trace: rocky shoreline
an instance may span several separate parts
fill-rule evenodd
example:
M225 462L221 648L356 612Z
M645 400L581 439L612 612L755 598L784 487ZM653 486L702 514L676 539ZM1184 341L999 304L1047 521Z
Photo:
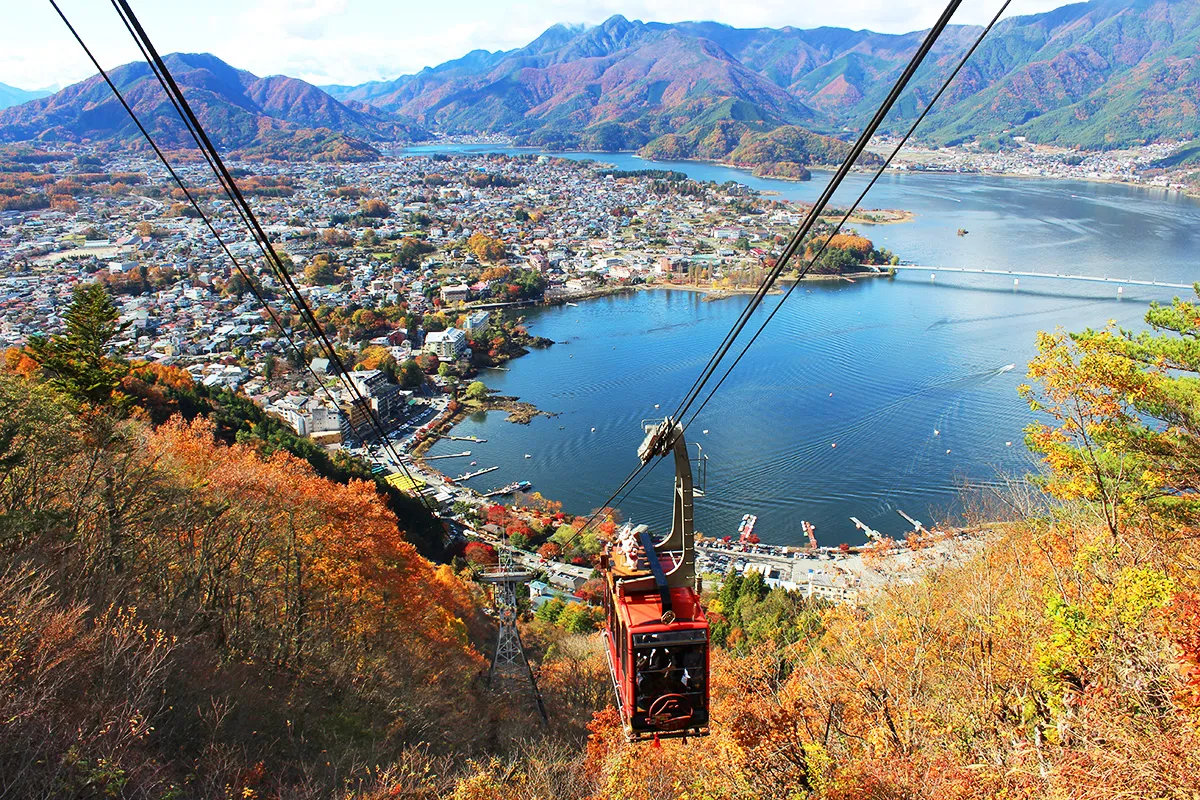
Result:
M485 400L464 402L462 408L465 412L464 416L473 413L495 411L501 411L507 414L507 421L515 424L528 425L535 417L542 416L550 418L559 416L559 412L549 412L539 409L534 405L513 396L491 395Z

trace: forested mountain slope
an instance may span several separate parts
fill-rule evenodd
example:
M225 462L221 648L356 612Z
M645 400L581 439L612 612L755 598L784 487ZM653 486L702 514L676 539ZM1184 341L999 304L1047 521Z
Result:
M309 83L283 76L259 78L207 54L171 54L164 59L184 91L209 136L222 148L250 153L338 160L362 160L379 156L371 142L406 140L425 135L419 127L406 125L371 108L351 108ZM52 141L112 140L140 144L140 134L103 79L97 75L47 97L0 111L0 140L38 139ZM145 63L136 62L113 69L110 75L157 141L166 146L184 146L190 141L180 120Z
M512 133L531 143L567 145L598 149L636 148L665 133L685 133L722 119L743 123L756 131L794 123L826 134L859 127L869 118L919 42L924 32L895 35L835 28L738 29L712 22L644 23L615 16L599 26L578 29L556 24L528 46L497 54L480 51L414 75L352 87L327 87L336 98L357 100L413 116L429 126L444 130ZM1043 142L1099 148L1151 141L1194 138L1200 131L1195 105L1200 87L1195 48L1200 37L1200 3L1195 0L1095 0L1002 21L989 37L926 126L924 136L946 143L1009 130ZM897 130L918 111L980 29L954 25L945 32L890 128Z

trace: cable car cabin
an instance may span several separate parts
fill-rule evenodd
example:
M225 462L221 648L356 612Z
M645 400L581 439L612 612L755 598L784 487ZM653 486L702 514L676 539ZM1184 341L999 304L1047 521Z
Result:
M680 426L669 419L646 428L648 435L638 453L644 462L673 451L676 467L675 496L672 533L659 541L644 526L623 525L600 559L605 578L606 654L626 735L629 740L707 735L709 720L709 629L701 604L694 563L693 490L690 464Z
M671 612L677 616L673 622L665 623L662 601L658 593L606 596L608 616L605 641L619 707L628 739L706 735L709 718L708 674L709 670L708 625L695 591L689 588L671 589Z

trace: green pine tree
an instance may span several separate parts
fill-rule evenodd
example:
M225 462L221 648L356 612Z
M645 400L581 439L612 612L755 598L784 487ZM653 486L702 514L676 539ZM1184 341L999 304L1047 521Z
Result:
M37 336L30 341L28 352L49 375L53 385L79 401L99 405L112 404L127 367L118 349L111 343L130 326L130 322L120 322L120 313L102 284L92 283L76 288L70 308L65 312L66 333L49 337Z

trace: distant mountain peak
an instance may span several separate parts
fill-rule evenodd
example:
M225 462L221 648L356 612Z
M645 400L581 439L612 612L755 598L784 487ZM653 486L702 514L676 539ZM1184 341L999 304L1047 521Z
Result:
M266 155L298 155L359 160L379 156L370 143L425 136L419 127L404 124L377 111L349 107L306 81L280 75L263 78L232 66L210 53L171 53L163 59L209 133L221 147ZM60 139L138 139L138 132L105 83L97 75L53 94L0 112L0 141L50 137ZM187 145L186 131L145 62L134 62L109 71L112 79L160 143Z
M506 51L478 50L411 75L354 86L316 86L284 76L258 77L207 54L171 54L167 60L180 79L213 113L213 122L227 141L245 143L256 127L248 121L269 118L275 127L319 127L365 142L421 136L420 125L450 133L505 133L532 145L632 150L666 135L690 136L724 119L757 133L794 125L843 137L860 128L889 90L925 33L886 34L842 28L737 28L718 22L645 23L616 13L597 25L554 24L526 46ZM1193 113L1200 86L1196 53L1200 40L1200 0L1089 0L1037 14L1008 18L998 25L921 129L922 137L944 143L1018 132L1033 141L1098 148L1200 137L1200 115ZM40 101L21 94L9 102L25 104L0 113L0 136L129 134L125 121L109 104L106 87L95 81L74 85ZM896 131L913 119L981 29L977 26L949 26L886 126ZM161 102L145 65L130 64L113 71L114 78L151 111Z
M0 83L0 110L52 94L55 89L47 88L35 90L26 90Z

